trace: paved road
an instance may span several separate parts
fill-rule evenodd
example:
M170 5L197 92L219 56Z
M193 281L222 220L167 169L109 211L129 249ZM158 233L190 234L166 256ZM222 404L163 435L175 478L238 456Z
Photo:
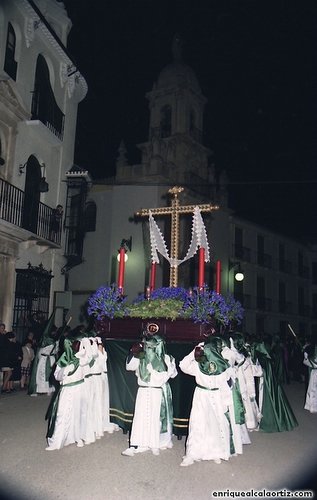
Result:
M48 396L29 397L23 391L0 396L0 466L2 497L18 500L134 500L146 497L152 500L205 500L214 498L211 492L228 489L237 490L287 488L291 490L304 487L314 488L312 481L308 476L313 475L317 468L317 414L313 415L303 409L304 385L295 382L285 388L300 426L291 432L268 434L261 432L251 434L252 444L244 447L244 454L219 465L209 462L201 462L185 468L179 466L184 450L184 440L175 439L173 449L164 451L158 457L149 453L128 457L121 456L121 451L127 447L127 437L121 431L105 437L93 444L80 449L73 445L52 453L45 451L46 424L44 417L49 401Z

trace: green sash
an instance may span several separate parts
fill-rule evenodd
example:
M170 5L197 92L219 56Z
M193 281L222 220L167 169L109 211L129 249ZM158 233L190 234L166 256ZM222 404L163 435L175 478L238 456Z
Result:
M170 386L171 384L167 383L162 386L162 395L160 413L161 429L161 433L167 432L168 424L172 427L173 419L173 415L172 394Z
M245 423L245 409L244 407L238 380L237 378L232 388L233 403L234 407L235 423L240 425Z

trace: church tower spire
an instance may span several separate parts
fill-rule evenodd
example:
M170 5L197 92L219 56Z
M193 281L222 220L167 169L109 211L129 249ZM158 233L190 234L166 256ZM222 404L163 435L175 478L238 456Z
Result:
M203 118L204 110L207 100L203 95L197 78L192 68L183 62L183 41L180 35L176 33L172 42L172 62L162 69L151 91L146 94L149 104L150 115L149 124L149 136L147 141L137 145L142 153L141 165L135 166L129 169L132 178L144 181L171 183L171 185L186 185L192 190L196 189L198 197L212 199L211 185L214 184L213 171L209 166L209 158L213 153L202 143L203 129ZM127 178L120 178L120 170L117 169L117 180L121 181L130 182ZM127 168L123 173L127 174Z

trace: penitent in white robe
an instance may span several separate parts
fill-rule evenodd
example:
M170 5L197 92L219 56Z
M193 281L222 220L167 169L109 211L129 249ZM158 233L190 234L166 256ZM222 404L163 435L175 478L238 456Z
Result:
M55 387L49 384L49 382L46 378L46 363L48 362L51 368L52 368L55 362L55 355L57 351L57 347L56 344L52 344L45 347L40 347L37 352L38 360L37 368L36 373L36 393L45 393L49 394L55 391Z
M304 409L305 409L312 413L317 413L317 365L316 360L312 361L312 360L305 357L303 362L306 366L310 367L310 374L306 397Z
M232 435L235 448L234 453L242 453L242 446L240 433L234 431L234 415L232 393L228 383L232 376L232 367L217 375L207 375L201 372L199 365L194 356L194 350L179 362L179 366L184 373L194 376L197 384L194 392L189 422L189 432L186 444L186 457L193 459L194 461L205 460L228 460L232 454L230 448L230 436Z
M130 438L130 445L144 448L157 449L172 448L172 425L168 425L167 432L162 433L161 428L160 411L163 391L166 391L166 385L169 379L173 378L177 375L177 371L174 359L165 354L165 362L167 366L167 371L159 372L153 369L150 363L147 367L151 375L149 383L141 380L139 372L139 359L133 356L126 366L127 370L134 371L137 377L139 386L136 399L134 414Z
M242 365L238 366L238 378L243 402L245 410L245 417L247 429L251 431L258 430L261 419L262 416L256 400L256 394L254 374L254 367L250 357L246 357ZM257 367L257 376L261 376L259 374L260 367Z
M96 361L97 362L101 372L101 408L102 428L103 432L112 433L119 430L119 426L117 424L110 422L110 407L109 387L107 371L107 353L103 348L103 351L98 350L98 357Z
M53 436L47 439L50 450L56 450L73 443L80 443L82 438L81 434L82 414L82 392L84 384L83 369L79 366L72 375L67 375L74 369L74 365L70 365L62 368L57 366L54 373L55 378L61 383L56 420Z
M254 376L262 376L262 370L259 365L254 366L250 356L245 356L237 351L235 347L231 345L231 349L227 348L225 349L231 351L233 359L228 359L233 366L235 370L238 381L245 412L245 426L249 431L258 430L261 419L262 416L256 401L256 392ZM243 440L243 444L248 444ZM241 432L245 435L244 431Z

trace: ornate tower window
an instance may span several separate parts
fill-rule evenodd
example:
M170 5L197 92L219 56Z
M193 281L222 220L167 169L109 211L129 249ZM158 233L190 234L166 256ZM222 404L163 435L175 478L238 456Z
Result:
M161 137L163 138L170 137L171 135L171 128L172 110L170 105L166 105L161 108L160 115L160 123Z

